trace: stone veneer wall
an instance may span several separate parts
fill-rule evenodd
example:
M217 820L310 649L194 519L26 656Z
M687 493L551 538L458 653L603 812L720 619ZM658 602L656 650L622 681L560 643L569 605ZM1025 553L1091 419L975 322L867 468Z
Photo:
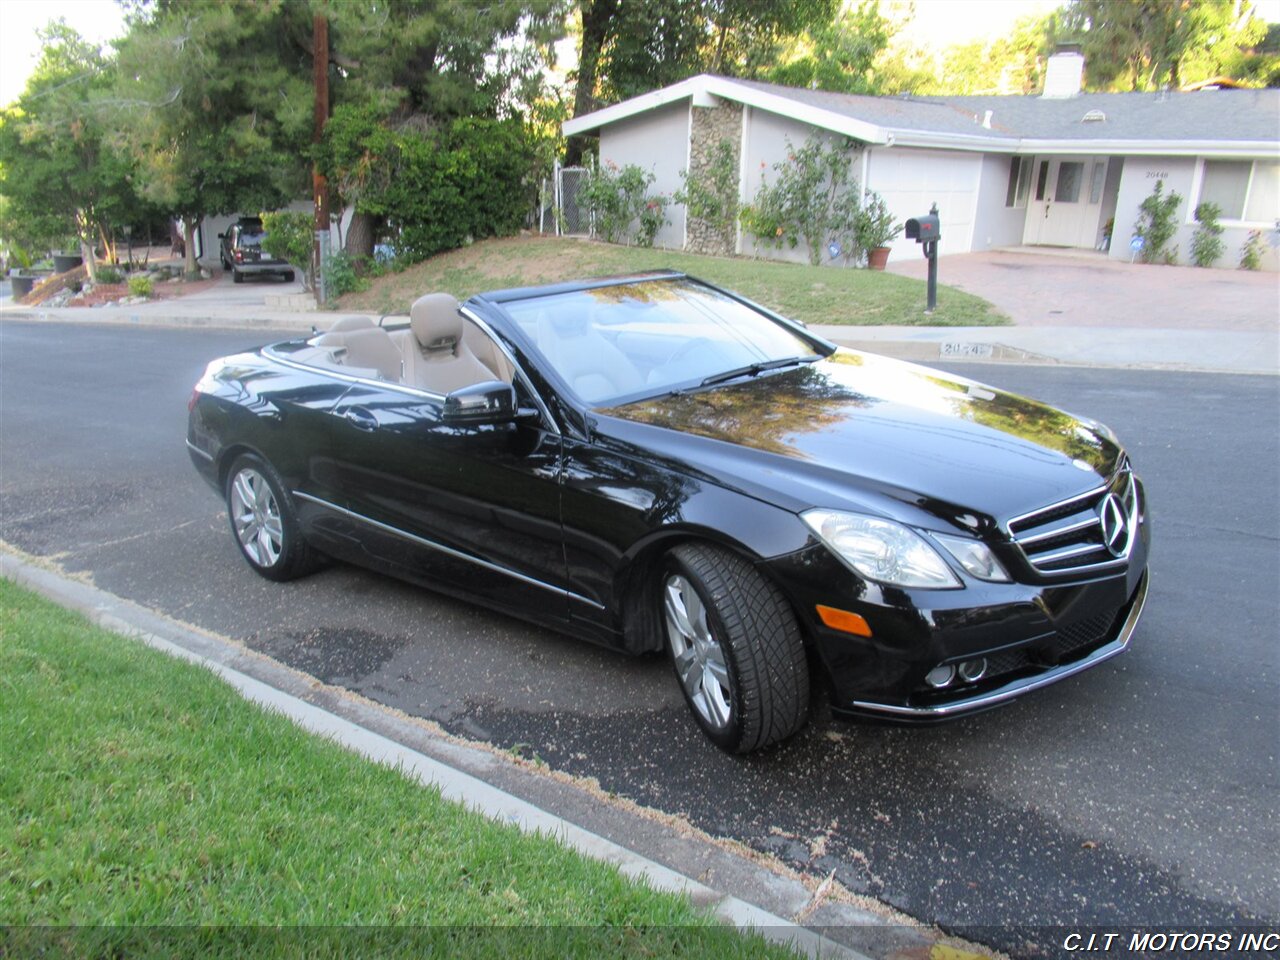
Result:
M692 107L692 113L689 173L691 177L709 176L709 169L714 162L715 148L724 139L732 145L735 168L739 166L742 137L743 109L741 104L723 99L716 107ZM713 255L732 255L736 250L736 223L723 232L703 220L689 216L686 222L686 248L692 252Z

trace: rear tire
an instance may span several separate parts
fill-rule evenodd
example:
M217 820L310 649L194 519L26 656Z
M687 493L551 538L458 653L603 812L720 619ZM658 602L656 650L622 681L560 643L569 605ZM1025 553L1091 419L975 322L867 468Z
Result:
M783 740L797 732L807 721L810 692L808 665L800 629L791 607L778 589L741 557L716 547L690 544L677 547L670 554L660 582L659 604L673 666L692 713L705 734L722 750L744 754Z
M238 284L243 283L244 275L239 271L232 268L232 278L234 283Z
M286 581L312 573L321 563L323 557L302 538L293 505L278 475L266 460L246 453L235 460L227 476L225 495L232 533L243 557L255 572L269 580Z
M296 278L293 270L283 271L282 276L285 282L292 282Z

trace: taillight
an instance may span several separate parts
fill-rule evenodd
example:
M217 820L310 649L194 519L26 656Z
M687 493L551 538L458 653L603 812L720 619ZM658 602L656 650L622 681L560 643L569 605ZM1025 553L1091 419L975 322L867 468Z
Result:
M234 259L238 262L243 262L243 250L238 249L233 252Z
M188 410L189 414L192 412L197 404L200 393L198 386L193 388L191 395L188 402Z

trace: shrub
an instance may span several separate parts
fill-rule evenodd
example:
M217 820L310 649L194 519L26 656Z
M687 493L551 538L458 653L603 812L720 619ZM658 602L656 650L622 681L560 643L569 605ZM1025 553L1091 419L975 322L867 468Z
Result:
M627 239L632 222L639 222L636 239L641 246L652 246L654 235L666 221L664 199L659 206L651 207L647 189L655 180L654 174L646 172L638 166L630 165L620 168L610 160L602 166L598 165L585 176L578 194L578 203L591 212L594 234L611 243L617 243ZM650 222L647 227L642 218L647 212Z
M444 125L433 125L419 117L397 126L372 108L343 105L336 108L325 129L325 139L317 155L322 169L355 212L374 217L395 227L393 241L397 257L407 265L442 251L461 247L469 236L476 239L513 234L521 228L534 197L534 182L531 178L533 145L520 119L461 118Z
M854 231L856 250L860 253L886 246L902 232L902 224L896 222L883 198L874 190L868 190L861 207L855 215L855 227Z
M649 248L653 246L657 232L665 225L670 222L666 214L666 208L671 199L663 194L659 194L647 198L638 218L639 222L639 228L636 235L636 241L639 246Z
M806 243L810 264L819 265L823 251L830 241L839 242L846 259L855 259L862 253L857 241L858 185L849 175L853 141L830 143L824 138L812 135L799 149L787 141L788 159L773 165L777 180L772 184L763 180L752 203L743 210L743 226L761 242L780 248L785 243L794 249L803 238Z
M1249 233L1247 238L1240 250L1240 268L1255 271L1260 269L1265 248L1262 230L1254 230Z
M1222 208L1211 202L1203 202L1196 207L1194 215L1199 224L1194 234L1192 242L1192 260L1197 267L1212 267L1225 251L1226 245L1221 236L1224 231L1219 222Z
M365 290L371 286L370 281L360 276L356 268L356 259L343 250L330 255L325 261L323 270L326 298L333 299L347 293Z
M100 284L118 284L124 282L124 275L122 271L115 267L107 265L99 265L96 270L96 282Z
M1157 180L1152 192L1140 205L1140 216L1134 227L1134 234L1146 240L1140 255L1144 263L1169 262L1176 262L1177 248L1168 249L1167 244L1177 230L1176 215L1182 197L1175 191L1163 194L1163 181Z
M153 283L151 277L143 274L128 277L128 288L131 296L137 297L150 298L153 294Z
M314 219L311 214L297 211L278 211L261 214L265 234L262 241L262 248L272 256L284 260L290 264L303 266L303 280L305 289L313 289L311 265L314 241L313 227Z

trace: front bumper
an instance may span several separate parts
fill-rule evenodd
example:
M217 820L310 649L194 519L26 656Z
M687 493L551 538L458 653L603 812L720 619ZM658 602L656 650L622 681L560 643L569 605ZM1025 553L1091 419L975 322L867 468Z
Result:
M862 712L915 720L944 719L956 715L977 712L998 706L1024 694L1068 678L1120 654L1126 650L1146 603L1150 573L1144 573L1114 638L1089 652L1080 659L1058 665L1044 671L1012 680L992 689L959 699L936 704L916 706L867 700L852 700L850 712Z
M255 261L232 261L234 271L247 275L260 275L265 274L282 275L293 271L291 267L287 262L277 260Z
M911 590L878 585L859 578L821 545L766 562L767 572L789 596L829 682L833 713L912 722L939 721L996 707L1022 695L1072 676L1125 652L1145 606L1148 587L1149 522L1143 516L1125 566L1104 575L1050 578L1023 571L1026 580L1004 583L985 583L966 578L965 589L945 591ZM827 627L816 613L818 604L857 613L869 628L870 636L860 636ZM955 666L955 678L940 689L926 680L931 670ZM982 666L977 679L966 680L959 667Z

